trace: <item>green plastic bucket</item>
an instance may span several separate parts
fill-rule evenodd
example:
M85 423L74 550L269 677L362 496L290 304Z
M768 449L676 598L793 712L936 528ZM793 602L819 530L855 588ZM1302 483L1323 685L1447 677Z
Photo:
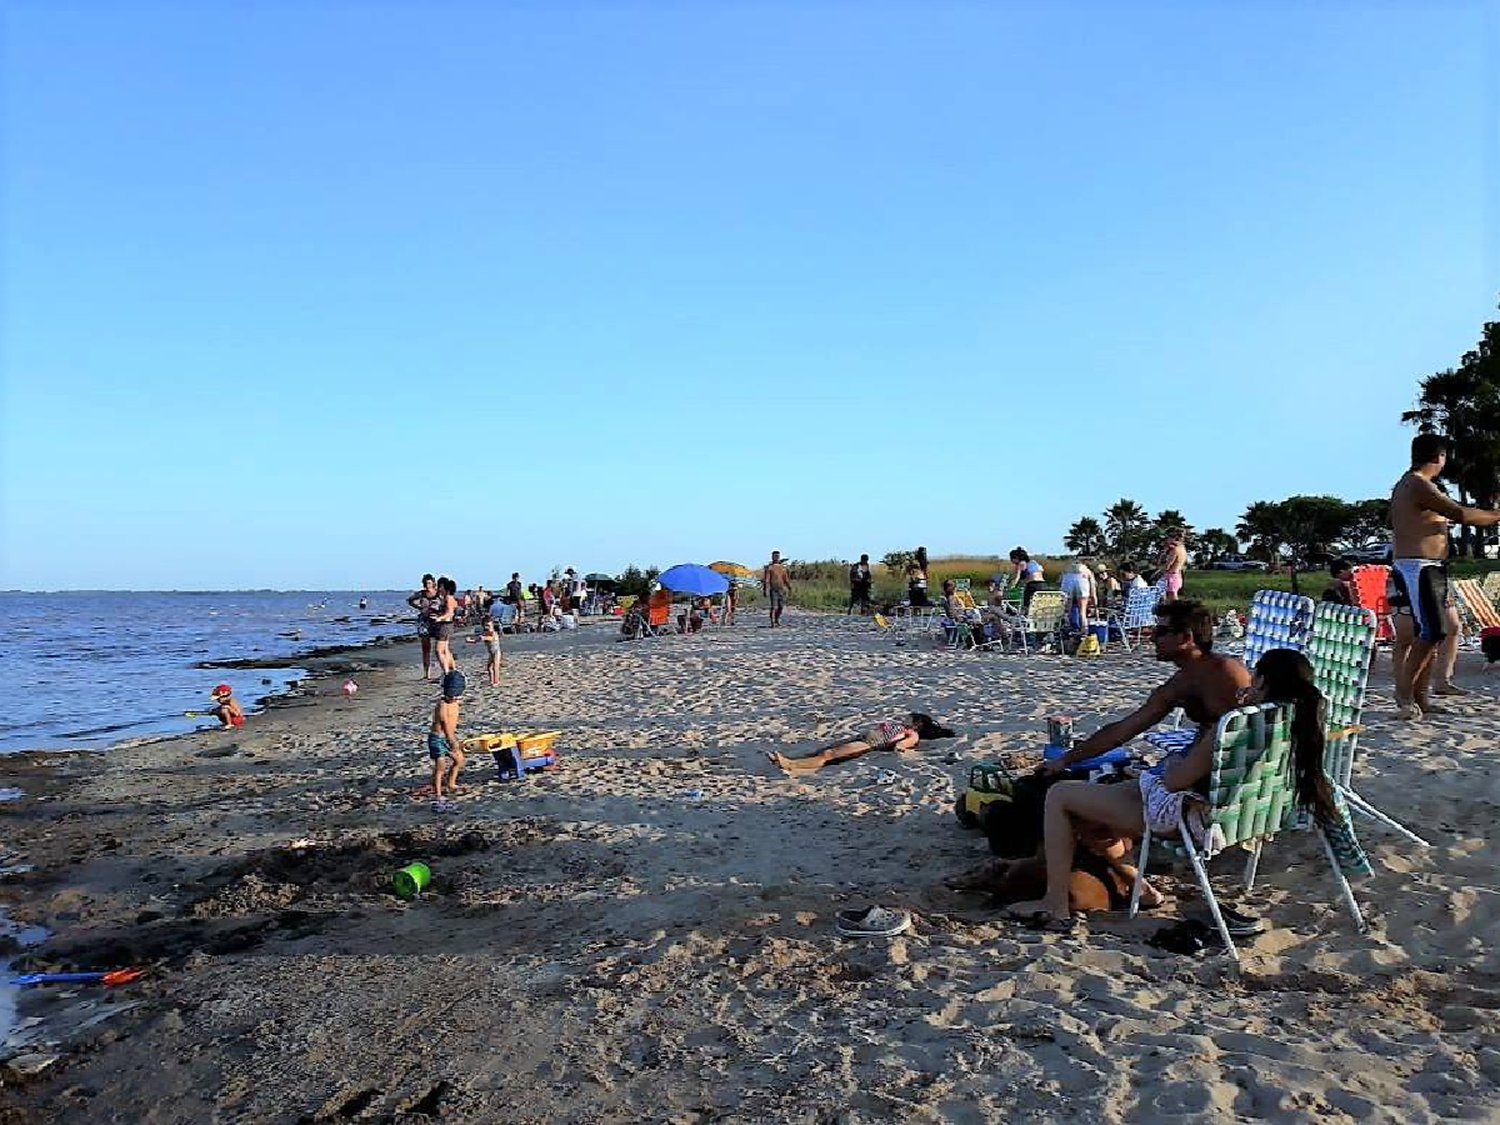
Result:
M393 877L393 887L396 894L403 899L413 899L430 884L431 872L427 865L420 862L414 862L396 872Z

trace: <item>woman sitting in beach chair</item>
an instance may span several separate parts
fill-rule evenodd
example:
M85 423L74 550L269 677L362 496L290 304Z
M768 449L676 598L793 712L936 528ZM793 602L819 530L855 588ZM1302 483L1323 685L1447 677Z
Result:
M1100 785L1088 782L1060 781L1048 793L1044 826L1044 846L1048 875L1044 897L1012 906L1009 913L1022 921L1063 929L1071 923L1068 882L1078 838L1091 832L1140 837L1148 823L1153 837L1177 837L1181 823L1199 844L1205 839L1208 784L1213 767L1213 727L1209 727L1188 749L1169 754L1162 762L1141 774L1137 784ZM1291 733L1294 787L1298 803L1323 824L1340 822L1324 768L1325 737L1323 698L1315 684L1312 666L1304 654L1290 649L1273 649L1260 657L1251 685L1241 693L1243 704L1270 702L1296 704Z
M768 752L767 758L790 775L812 773L828 764L851 760L871 752L885 750L906 751L916 748L921 741L956 737L955 731L937 724L931 716L921 713L911 713L897 718L875 723L865 728L853 739L832 744L806 756L794 757L776 752Z

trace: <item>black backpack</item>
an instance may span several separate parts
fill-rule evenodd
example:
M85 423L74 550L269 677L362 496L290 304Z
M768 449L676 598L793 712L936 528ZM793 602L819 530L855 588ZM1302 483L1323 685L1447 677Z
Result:
M992 801L986 806L982 825L993 854L1008 859L1023 859L1035 856L1043 840L1043 820L1047 790L1060 778L1027 773L1012 782L1010 799L1006 801Z

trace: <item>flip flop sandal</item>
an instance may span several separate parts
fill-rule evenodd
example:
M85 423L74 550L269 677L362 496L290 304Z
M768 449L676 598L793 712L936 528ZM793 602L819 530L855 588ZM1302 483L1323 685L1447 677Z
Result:
M1256 936L1264 932L1267 928L1265 921L1256 915L1231 909L1220 905L1220 911L1230 935L1235 938Z
M892 937L907 931L911 925L911 917L907 912L890 910L879 906L872 906L862 911L840 911L836 917L836 929L839 934L846 937Z
M1045 911L1037 911L1024 917L1014 916L1029 929L1040 932L1066 934L1074 932L1079 926L1079 917L1071 914L1065 919L1058 919Z
M1148 938L1147 944L1164 951L1181 955L1192 956L1202 952L1212 944L1217 944L1217 934L1208 926L1195 920L1186 920L1173 925L1164 927Z

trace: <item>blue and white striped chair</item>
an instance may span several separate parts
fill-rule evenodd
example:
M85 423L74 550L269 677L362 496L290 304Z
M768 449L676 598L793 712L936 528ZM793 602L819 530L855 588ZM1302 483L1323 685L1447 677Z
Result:
M1252 600L1246 626L1243 661L1252 670L1265 652L1275 648L1289 648L1299 652L1306 652L1312 635L1315 604L1311 598L1282 591L1260 590ZM1197 736L1196 729L1179 727L1181 715L1179 711L1172 728L1148 732L1141 737L1153 748L1167 752L1186 750Z
M1252 599L1247 623L1243 661L1252 670L1265 652L1275 648L1286 648L1305 653L1311 636L1315 604L1310 597L1283 591L1261 590Z

